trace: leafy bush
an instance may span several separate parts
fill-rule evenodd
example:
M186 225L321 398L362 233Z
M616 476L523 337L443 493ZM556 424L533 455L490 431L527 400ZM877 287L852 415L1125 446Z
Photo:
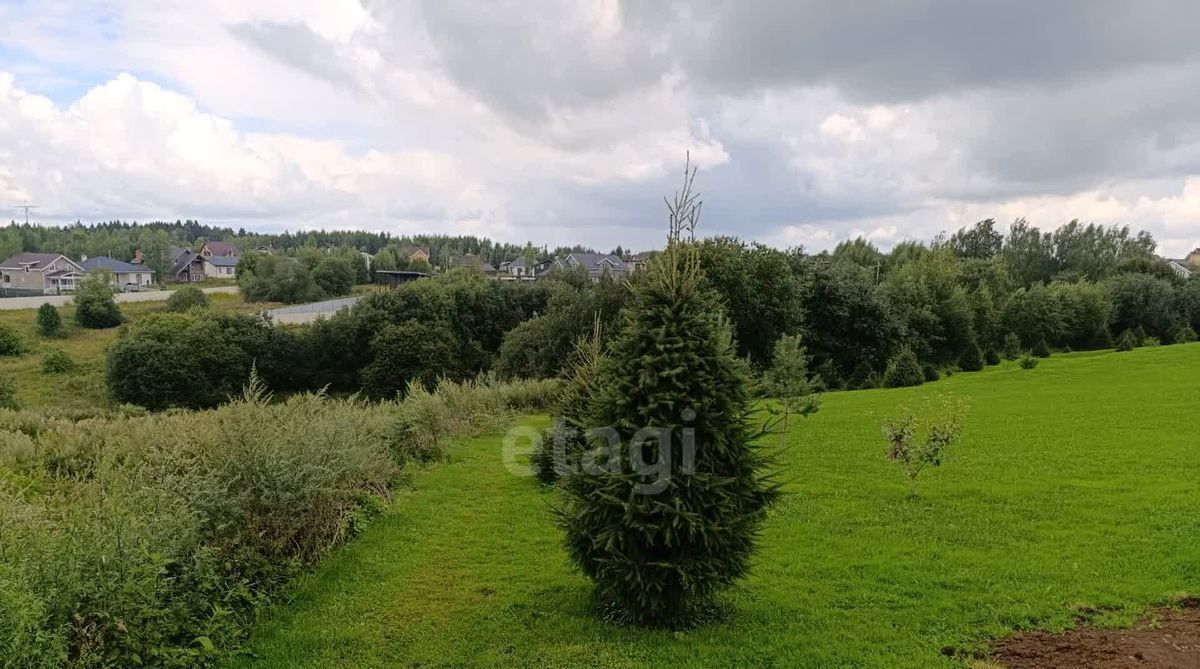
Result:
M1020 357L1018 363L1021 369L1030 370L1035 368L1038 366L1039 358L1027 352Z
M6 377L0 377L0 409L16 410L20 409L20 405L16 398L16 389L14 381L10 378Z
M1140 347L1145 345L1148 336L1146 330L1140 325L1132 330L1132 334L1134 338L1136 346Z
M1116 344L1116 351L1123 352L1131 351L1140 345L1136 336L1133 332L1134 331L1126 329L1119 337Z
M971 372L981 371L984 366L984 362L983 357L977 344L971 342L965 349L959 360L959 366L962 371Z
M879 375L866 360L862 360L855 368L850 377L849 382L850 387L856 389L865 389L878 388L880 383Z
M1175 329L1172 335L1172 341L1175 343L1191 343L1197 341L1197 333L1190 326L1182 325Z
M940 380L940 375L936 366L930 363L926 363L922 365L923 378L925 382L934 382Z
M59 337L63 335L63 329L61 317L56 307L49 303L44 303L38 308L36 319L39 330L43 337Z
M133 324L123 332L108 350L105 368L106 385L113 400L156 410L172 407L199 408L213 407L238 394L255 367L268 387L283 389L290 387L289 377L293 364L283 356L293 353L283 333L258 316L207 311L203 312L154 314Z
M72 372L75 368L75 362L66 352L58 348L51 348L43 355L42 364L42 369L45 374L60 374Z
M76 306L75 320L82 327L93 329L101 329L114 327L123 323L123 318L114 298L115 291L106 272L96 272L88 275L80 284L73 299Z
M0 325L0 356L17 356L22 354L25 350L25 346L16 330L8 326Z
M918 497L918 478L927 466L940 467L945 461L949 447L957 441L962 429L962 407L944 400L938 414L921 420L909 408L902 408L900 414L885 421L883 427L884 435L888 443L887 459L898 464L902 469L910 485L910 497Z
M400 464L389 457L389 426L393 409L305 394L276 403L254 390L213 412L100 418L79 422L26 416L24 431L0 431L0 472L9 471L46 492L35 495L13 494L0 484L0 633L4 664L14 667L149 667L180 668L213 665L243 637L265 596L353 534L382 506Z
M617 616L639 624L677 626L691 623L718 590L737 581L748 571L766 509L779 494L763 471L768 462L755 443L745 364L736 356L728 323L721 318L718 297L705 281L694 246L675 236L667 250L642 270L646 275L633 283L623 327L601 369L602 401L594 401L593 425L611 425L619 442L601 456L609 466L585 467L563 479L564 505L559 513L571 558L595 584L598 600ZM642 428L653 428L657 435L650 443L634 442ZM657 447L652 465L646 462L647 449Z
M999 365L1001 362L1000 356L994 348L988 348L984 356L984 361L986 365L991 366Z
M1005 335L1003 345L1003 355L1006 360L1016 360L1022 353L1020 337L1016 334L1011 332Z
M372 361L361 374L363 390L370 396L376 398L392 398L408 389L414 381L430 389L441 376L456 378L462 375L458 368L459 348L453 333L444 326L413 321L399 325L389 325L379 332L371 342Z
M1044 337L1036 343L1031 352L1037 357L1042 358L1050 357L1051 351L1045 338Z
M246 301L261 302L299 303L316 301L325 296L323 291L314 280L310 269L295 258L272 255L255 256L255 260L243 267L244 258L239 261L239 269L238 285Z
M185 312L195 309L207 309L210 305L210 297L199 287L187 285L175 290L168 299L166 303L166 310L173 312Z
M349 259L337 256L322 258L312 270L312 277L314 282L327 298L351 294L356 278L356 269Z
M889 388L920 386L925 380L925 374L920 362L910 348L904 348L889 362L883 378L883 386Z

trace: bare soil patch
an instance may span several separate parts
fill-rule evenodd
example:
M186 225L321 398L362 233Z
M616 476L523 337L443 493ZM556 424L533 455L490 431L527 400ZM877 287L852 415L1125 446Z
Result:
M1037 632L1018 635L995 642L990 662L1007 669L1200 669L1200 600L1185 600L1181 609L1157 609L1131 629L1102 629L1083 627L1060 634Z

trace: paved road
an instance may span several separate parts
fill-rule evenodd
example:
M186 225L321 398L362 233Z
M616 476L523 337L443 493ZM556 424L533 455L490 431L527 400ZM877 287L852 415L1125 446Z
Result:
M343 309L349 308L361 300L363 296L355 296L314 303L282 307L268 311L275 322L280 323L299 324L312 322L322 317L327 317Z
M45 303L61 306L70 303L72 299L72 295L52 295L48 296L36 296L0 298L0 310L36 309ZM169 298L173 291L163 290L159 291L152 291L121 293L117 294L115 298L117 302L130 302L163 301ZM238 289L236 286L222 286L201 289L206 293L212 294L221 293L237 293Z

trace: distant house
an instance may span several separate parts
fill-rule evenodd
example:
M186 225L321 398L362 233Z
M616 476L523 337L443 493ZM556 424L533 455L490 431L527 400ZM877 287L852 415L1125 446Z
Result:
M555 259L555 267L568 271L583 267L593 281L599 281L601 277L607 274L615 278L623 277L632 272L632 267L626 264L624 260L618 256L610 254L588 253L572 253L563 258Z
M238 256L220 255L205 256L201 255L203 262L203 272L206 278L234 278L236 268L240 260Z
M1184 261L1191 270L1200 270L1200 246L1189 253L1184 260Z
M456 259L454 266L460 268L464 268L479 272L491 276L498 274L496 268L484 259L477 255L473 254L465 254Z
M1171 270L1179 277L1186 280L1191 276L1194 270L1188 263L1186 259L1166 259L1166 261Z
M626 255L622 256L622 260L625 264L629 273L635 272L643 267L648 261L648 257L641 254L637 254L635 255Z
M359 254L365 263L368 270L372 268L374 261L374 255L371 254L365 251L360 251Z
M61 254L27 253L19 253L5 260L0 266L0 285L8 292L24 294L56 294L74 291L86 272L83 267Z
M189 249L178 247L169 247L170 268L168 280L181 283L186 283L203 281L205 277L205 258Z
M403 257L407 257L410 261L420 259L430 263L431 257L429 248L425 247L410 245L404 245L399 247L399 252Z
M401 284L423 278L428 278L430 275L426 273L406 270L376 270L375 275L377 284L393 288Z
M215 257L232 257L236 258L240 256L240 251L237 246L230 242L220 241L209 241L204 244L200 251L200 255L206 258Z
M123 291L137 291L154 285L154 271L144 265L125 262L106 256L86 258L79 264L85 272L90 273L106 270L111 274L113 285Z
M522 256L512 260L503 262L500 266L498 273L498 277L503 280L533 280L537 278L538 270L539 267L545 267L548 263L535 261L532 265L528 264L526 257Z

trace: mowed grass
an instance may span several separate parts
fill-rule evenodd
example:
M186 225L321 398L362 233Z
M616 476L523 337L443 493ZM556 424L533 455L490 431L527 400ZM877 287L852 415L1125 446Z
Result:
M267 614L235 669L433 667L872 667L889 668L969 667L990 638L1026 628L1065 629L1079 617L1107 625L1128 624L1147 607L1200 588L1200 435L1196 425L1200 396L1200 344L1161 348L1055 356L1029 372L1011 363L917 388L829 394L819 413L801 422L785 455L790 495L770 514L753 574L724 598L730 609L728 620L682 633L634 630L599 622L590 614L589 582L569 567L551 511L555 492L507 471L499 435L454 447L451 462L421 474L381 519L294 589L292 601ZM900 470L884 460L880 421L904 402L919 406L941 394L969 403L962 442L949 464L922 477L920 498L911 500Z
M85 410L109 405L104 380L104 359L107 348L118 336L120 328L88 329L77 326L74 321L74 305L59 306L66 336L59 338L42 338L36 322L36 309L0 310L0 324L13 328L20 336L27 350L20 356L0 357L0 376L12 379L15 385L17 402L25 409ZM42 370L42 356L52 348L62 348L74 361L77 367L73 372L62 374L45 374ZM268 308L273 305L247 304L237 294L209 294L213 309L255 311ZM166 301L120 303L119 308L129 323L151 314L165 310Z

